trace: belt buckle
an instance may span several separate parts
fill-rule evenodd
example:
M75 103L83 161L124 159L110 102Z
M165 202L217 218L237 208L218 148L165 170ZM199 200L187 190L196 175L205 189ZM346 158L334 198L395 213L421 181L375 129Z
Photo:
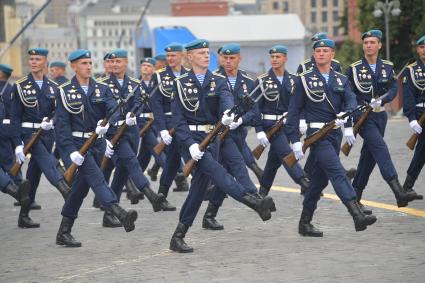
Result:
M212 129L212 125L210 124L206 124L205 127L205 133L209 133Z

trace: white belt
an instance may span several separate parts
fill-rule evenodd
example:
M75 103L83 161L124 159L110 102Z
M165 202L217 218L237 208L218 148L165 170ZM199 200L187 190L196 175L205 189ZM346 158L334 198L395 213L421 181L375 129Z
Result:
M308 124L309 128L312 128L319 129L324 127L326 123L317 122L313 122ZM336 126L332 129L338 129L339 127L340 126Z
M164 115L169 116L173 115L172 114L172 112L165 112Z
M416 104L416 107L421 107L425 108L425 102L420 103Z
M3 119L2 124L6 124L4 125L9 124L10 124L10 119Z
M276 121L282 118L286 113L282 114L284 115L277 115L265 114L261 114L263 120L271 120Z
M189 125L190 132L191 131L208 132L212 130L216 126L212 125Z
M32 128L36 129L40 128L41 124L40 123L24 122L22 124L21 122L21 127L26 128Z
M73 131L72 134L73 137L82 138L89 138L94 134L91 132L87 132ZM99 134L98 138L102 137Z
M149 113L141 113L139 116L139 117L144 118L153 118L153 113L151 112Z
M125 120L121 120L117 121L114 125L115 126L120 126L124 124Z

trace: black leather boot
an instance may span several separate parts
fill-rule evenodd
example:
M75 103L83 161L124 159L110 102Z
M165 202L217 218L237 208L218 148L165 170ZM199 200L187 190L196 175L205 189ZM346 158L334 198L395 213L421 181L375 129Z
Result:
M23 228L39 228L40 226L40 224L35 222L30 218L29 214L30 206L28 205L26 206L21 206L18 222L18 227Z
M157 177L158 173L160 167L158 163L155 162L152 167L153 168L148 169L147 172L147 173L150 177L151 181L157 181Z
M162 185L159 186L158 195L161 194L164 196L164 199L162 203L161 204L161 210L166 211L176 211L176 207L172 205L168 202L166 198L168 195L169 187Z
M177 173L177 174L174 180L176 184L176 188L173 188L173 191L176 192L181 192L188 191L189 189L189 185L186 177L181 173Z
M361 202L363 190L355 188L354 187L357 197L357 201L359 205L359 206L363 212L364 214L368 215L372 215L372 210L369 209L364 206Z
M193 248L189 246L185 243L184 238L188 230L189 226L185 225L181 223L178 223L178 224L175 231L172 236L170 243L170 250L172 250L181 253L188 253L193 252Z
M59 245L63 245L67 247L80 247L82 246L81 242L76 241L74 237L71 234L71 230L75 220L67 217L63 217L56 238L56 244Z
M416 194L414 191L410 192L406 192L403 188L399 182L400 181L396 178L388 182L388 183L396 198L397 203L398 207L405 207L409 204L407 203L416 199Z
M299 234L303 236L314 237L323 237L323 232L316 228L311 224L311 221L313 216L313 212L308 209L309 208L304 207L303 208L299 223Z
M107 210L105 210L103 218L102 226L105 227L111 228L122 227L122 225L120 221L113 215L111 211Z
M258 194L246 194L242 199L242 203L243 203L249 207L257 212L262 220L265 221L269 220L271 217L271 208L275 205L273 199L269 196L267 196L263 198Z
M219 207L211 203L209 203L206 211L204 215L202 224L202 228L206 229L215 230L223 230L224 228L224 226L218 222L217 221L215 218L217 214Z
M377 218L373 215L365 215L361 209L357 201L353 200L345 204L349 212L353 218L355 225L355 230L357 231L361 231L366 230L367 226L374 224L377 220Z
M300 194L303 195L305 194L305 191L309 189L310 185L310 181L307 177L303 177L299 180L299 184L301 187Z
M346 174L347 178L351 181L355 176L357 172L358 171L354 168L350 168L349 170L346 170Z
M126 232L130 232L135 229L135 225L134 223L136 220L138 215L136 211L131 209L127 211L121 207L117 204L113 204L112 206L111 204L110 210L114 216L116 216L124 228Z
M253 172L256 176L259 182L261 182L262 177L264 172L258 165L255 161L251 164L247 166L253 171Z
M264 186L260 185L259 191L259 195L263 198L267 196L270 190L270 188L265 188ZM274 204L270 209L271 212L275 212L276 211L276 207Z
M105 211L104 207L102 206L96 196L95 196L93 200L93 204L91 205L95 208L98 208L103 211Z
M61 194L63 196L64 200L66 200L71 190L71 189L66 182L62 179L55 186Z
M153 211L156 212L160 211L162 208L162 203L163 203L165 199L164 195L160 193L158 194L157 194L150 188L149 184L143 188L143 192L151 204L153 208Z
M31 203L31 199L29 197L29 192L31 188L31 185L29 181L25 180L23 180L21 184L18 186L12 182L8 184L4 190L4 194L5 193L10 195L18 201L20 205L27 206Z
M415 183L416 179L413 177L407 174L406 179L403 185L403 189L408 193L413 192L416 194L415 199L420 200L422 200L423 199L423 195L419 194L415 191L414 192L413 187Z
M129 178L128 178L126 183L127 193L127 198L130 200L131 204L138 204L140 199L141 199L143 195L143 199L144 198L144 194L138 190L133 181Z

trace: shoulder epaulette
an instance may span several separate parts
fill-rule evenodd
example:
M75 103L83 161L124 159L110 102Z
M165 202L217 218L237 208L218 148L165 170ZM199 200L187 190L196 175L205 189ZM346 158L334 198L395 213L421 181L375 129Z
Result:
M393 66L393 62L386 60L382 59L382 62L389 65Z
M218 68L212 71L213 75L214 74L219 72L221 70Z
M259 74L258 78L263 78L269 75L267 74L269 73L265 73L260 75Z
M17 83L17 84L22 82L28 79L28 76L26 76L16 81L15 83Z
M408 65L408 67L413 67L417 65L417 62L416 61Z
M181 75L178 77L174 79L177 80L178 80L182 78L187 77L189 73L186 73Z
M305 60L300 64L305 64L311 62L311 58L309 58Z
M59 86L58 83L50 79L48 79L50 82L57 86Z
M72 81L68 81L63 84L58 87L62 88L70 84L71 82Z
M227 78L225 76L219 73L213 73L213 75L223 78Z
M303 72L300 74L299 75L299 76L303 76L313 71L314 70L310 69L308 70L307 70Z
M101 85L108 86L108 84L102 81L97 81L97 83Z
M359 60L355 62L350 65L352 67L359 65L362 61L363 60Z
M163 72L167 69L165 67L157 70L156 69L156 73L158 73L158 74Z
M332 61L339 64L340 62L337 60L336 59L332 59Z
M252 78L245 73L243 72L241 72L242 77L244 77L250 80L253 80L253 78Z
M130 80L137 83L138 84L142 83L141 82L141 81L135 78L131 77L129 77L129 81Z
M96 79L96 82L102 82L110 78L107 76L104 77L101 77Z
M336 71L334 71L335 73L342 76L342 77L346 77L344 74Z

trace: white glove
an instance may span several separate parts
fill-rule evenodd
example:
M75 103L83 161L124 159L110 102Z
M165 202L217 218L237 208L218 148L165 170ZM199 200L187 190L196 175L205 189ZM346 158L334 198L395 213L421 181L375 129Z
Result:
M337 117L335 121L336 126L340 127L344 126L344 125L347 121L348 120L348 116L342 119L338 118L342 116L347 113L345 112L341 112L337 114Z
M205 153L199 150L199 144L197 143L193 143L189 148L190 153L193 160L199 161L203 156L204 154Z
M224 113L221 119L221 123L226 126L230 125L233 122L235 114L234 116L233 112L230 116L226 114L231 110L227 109L229 110L224 111Z
M136 117L134 117L136 116L132 114L134 113L128 112L126 116L126 120L125 120L127 125L129 126L133 126L136 125L137 121Z
M241 117L236 121L237 122L232 121L229 126L230 130L234 130L240 126L241 124L242 126L243 121Z
M113 146L111 142L109 140L105 139L106 143L105 156L108 156L106 157L110 158L114 155L114 151Z
M161 130L160 133L162 139L166 145L170 145L172 141L173 138L172 137L169 133L168 130Z
M53 122L52 118L50 121L48 117L44 117L42 120L41 124L41 128L45 131L48 131L54 128Z
M24 146L23 145L19 145L15 148L15 152L16 162L19 162L17 163L22 164L25 160L26 159L25 155L23 151Z
M418 120L411 120L413 121L409 122L411 128L415 133L420 134L422 133L422 128L417 121Z
M81 166L82 165L84 161L84 157L77 151L75 151L70 154L70 157L73 163L74 163L78 166Z
M296 159L299 160L303 158L304 156L304 154L302 150L302 144L301 142L297 142L292 145L292 146L294 154Z
M355 144L356 138L353 132L353 128L349 127L351 128L345 128L344 131L344 135L348 144L351 146L353 146Z
M97 124L96 131L95 129L96 134L101 135L105 135L109 128L109 123L108 123L103 127L102 128L101 124L103 120L99 120Z
M306 133L307 129L307 124L305 119L301 119L299 123L299 130L302 136L303 135Z
M377 100L374 98L373 98L370 103L370 106L375 110L383 105L381 105L382 103L382 101L381 100Z
M265 132L263 131L257 133L257 138L262 146L265 148L270 145L270 143Z

